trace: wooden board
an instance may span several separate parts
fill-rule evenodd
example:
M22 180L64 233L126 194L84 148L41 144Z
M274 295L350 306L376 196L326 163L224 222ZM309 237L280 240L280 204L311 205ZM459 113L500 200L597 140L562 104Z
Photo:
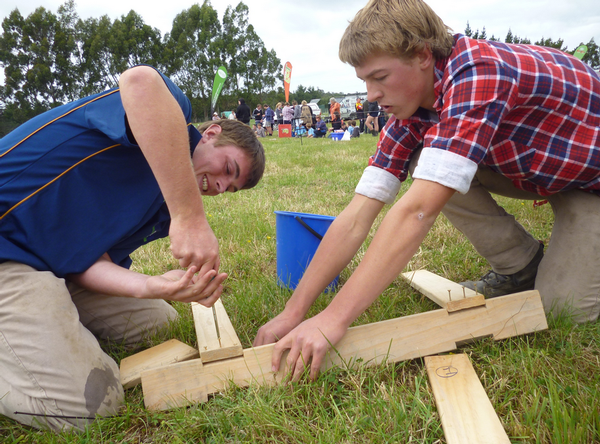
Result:
M191 303L198 343L199 352L203 363L242 356L243 354L243 348L223 305L220 299L214 304L216 311L220 335L220 343L217 334L214 318L213 310L197 303Z
M426 296L441 307L445 307L450 300L455 301L476 296L478 293L459 284L444 278L426 270L419 270L403 273L402 274L403 277L408 280L411 286Z
M161 344L125 358L121 360L120 367L120 377L122 385L125 389L133 387L141 382L141 372L153 368L161 367L199 357L199 353L197 349L175 339L172 339Z
M321 369L325 369L335 365L345 366L360 358L364 364L371 365L384 361L395 362L450 351L457 348L456 343L486 336L490 336L497 340L541 330L547 329L546 318L538 291L529 291L487 300L486 305L452 313L442 309L351 328L337 345L336 351L330 351ZM271 356L273 344L244 350L243 357L201 365L194 360L144 372L142 377L145 405L150 409L164 409L206 401L209 394L224 390L232 382L240 386L247 386L252 383L269 384L280 382L283 377L282 369L274 374L271 370Z
M445 307L448 312L453 312L467 309L479 306L485 305L486 301L484 295L478 293L478 295L457 300L453 300L448 302Z
M463 354L441 356L431 356L425 358L425 364L445 435L447 444L510 444L510 441L467 355Z

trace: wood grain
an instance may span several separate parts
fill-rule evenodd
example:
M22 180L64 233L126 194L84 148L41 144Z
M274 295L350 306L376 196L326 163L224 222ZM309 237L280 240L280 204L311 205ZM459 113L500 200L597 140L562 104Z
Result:
M441 307L445 307L450 300L455 301L476 296L478 293L459 284L444 278L426 270L419 270L403 273L402 275L409 283L414 288L426 296Z
M425 357L425 364L446 439L447 444L511 444L509 439L467 355L463 354Z
M214 305L216 310L221 338L220 343L218 337L214 319L213 310L197 303L191 303L194 321L197 337L200 357L205 364L210 362L237 357L243 356L243 348L223 305L220 299Z
M122 385L125 389L133 387L141 382L141 375L142 371L192 359L198 358L199 354L198 350L175 339L172 339L161 344L125 358L121 360L120 367L120 377Z

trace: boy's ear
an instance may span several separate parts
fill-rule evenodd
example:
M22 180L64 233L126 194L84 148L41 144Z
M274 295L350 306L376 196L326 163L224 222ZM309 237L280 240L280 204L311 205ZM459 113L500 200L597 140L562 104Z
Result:
M218 135L222 132L222 129L220 125L215 124L212 124L203 132L202 136L208 140Z
M420 66L423 68L427 68L435 62L434 59L433 54L428 44L426 44L424 48L419 52L416 55L418 61Z

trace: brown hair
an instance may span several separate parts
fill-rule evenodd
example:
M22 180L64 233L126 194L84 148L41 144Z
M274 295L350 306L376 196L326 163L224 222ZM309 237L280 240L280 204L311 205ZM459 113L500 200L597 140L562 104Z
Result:
M247 179L242 189L250 189L257 185L263 175L265 167L265 155L263 146L249 126L236 120L224 119L205 122L198 127L199 133L204 133L211 125L215 124L220 126L222 130L215 140L214 145L216 147L232 145L241 149L247 156L250 161L250 171Z
M376 52L381 52L402 58L411 58L426 47L430 48L435 58L439 59L449 56L454 42L451 31L427 4L421 0L370 0L364 8L359 11L346 29L339 46L339 54L340 60L355 67L361 65L369 54Z

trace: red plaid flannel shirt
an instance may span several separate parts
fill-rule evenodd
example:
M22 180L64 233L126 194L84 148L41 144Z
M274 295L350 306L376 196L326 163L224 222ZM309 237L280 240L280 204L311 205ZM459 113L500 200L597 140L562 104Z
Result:
M427 147L450 151L471 160L479 165L485 165L512 180L517 187L543 196L576 188L587 190L600 194L600 76L585 63L556 49L525 45L512 45L488 41L470 39L456 34L453 51L448 58L435 61L436 114L421 109L409 119L401 120L391 117L382 133L377 150L368 164L388 170L402 181L406 179L410 157L420 140Z

